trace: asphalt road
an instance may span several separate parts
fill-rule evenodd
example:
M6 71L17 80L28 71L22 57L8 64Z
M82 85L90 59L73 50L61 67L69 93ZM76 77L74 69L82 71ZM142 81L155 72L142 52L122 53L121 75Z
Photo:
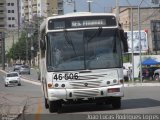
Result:
M22 86L17 86L9 87L5 88L3 83L2 76L0 73L0 91L7 94L6 95L12 95L10 98L11 100L14 94L14 99L16 99L15 96L20 96L16 98L18 99L23 98L23 101L25 101L25 107L23 119L25 118L26 120L30 119L37 120L49 119L52 118L52 120L56 119L60 119L71 120L69 119L75 120L73 119L79 120L92 119L93 115L102 114L115 114L113 115L120 114L160 114L160 93L159 95L160 87L158 86L151 86L147 87L143 86L135 87L127 87L124 89L125 95L122 99L122 108L118 110L114 110L108 105L103 105L87 104L67 105L62 106L61 114L55 113L50 114L47 109L44 108L44 101L43 96L41 92L41 88L40 85L36 85L24 82L22 82ZM30 80L32 80L32 76L34 76L35 75L31 73L30 77L29 75L25 76L31 78ZM95 118L96 120L96 115Z

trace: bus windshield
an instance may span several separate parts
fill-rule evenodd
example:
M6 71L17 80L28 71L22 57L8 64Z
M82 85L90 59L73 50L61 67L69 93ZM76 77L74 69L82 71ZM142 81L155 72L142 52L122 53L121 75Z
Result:
M101 28L97 29L86 30L72 31L53 32L49 32L47 35L48 40L47 41L47 67L48 71L68 71L75 70L98 69L102 69L115 68L122 67L121 50L121 43L118 36L117 31L117 29L104 29Z

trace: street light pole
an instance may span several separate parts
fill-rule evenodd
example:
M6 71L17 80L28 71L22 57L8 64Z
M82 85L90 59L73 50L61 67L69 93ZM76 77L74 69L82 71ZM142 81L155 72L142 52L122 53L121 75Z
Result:
M76 12L76 4L75 0L73 1L74 7L74 12Z
M117 22L119 22L119 0L116 0L116 12Z
M91 2L94 2L91 0L87 0L88 4L88 12L91 12Z
M140 4L138 6L138 21L139 35L139 48L140 52L139 50L140 59L140 63L139 61L140 65L140 81L142 85L142 59L141 46L141 25L139 24L141 24L140 11L140 7L142 3L144 0L141 0Z
M68 1L68 0L67 1L68 4L73 4L74 5L74 9L73 12L77 12L76 8L76 4L75 0Z

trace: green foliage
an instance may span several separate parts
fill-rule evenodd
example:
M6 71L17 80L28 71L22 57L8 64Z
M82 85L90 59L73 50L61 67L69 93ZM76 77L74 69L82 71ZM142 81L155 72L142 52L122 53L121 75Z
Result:
M12 48L10 49L7 55L7 58L15 60L19 59L24 60L26 60L26 50L28 50L28 60L32 59L31 58L31 39L33 40L34 52L33 50L34 54L34 58L37 54L38 48L38 37L37 33L32 36L32 38L27 38L27 33L25 32L23 32L20 37L17 43L13 44ZM26 41L27 39L27 43Z
M132 57L131 54L124 54L123 57L123 62L126 63L127 62L131 62L132 61Z

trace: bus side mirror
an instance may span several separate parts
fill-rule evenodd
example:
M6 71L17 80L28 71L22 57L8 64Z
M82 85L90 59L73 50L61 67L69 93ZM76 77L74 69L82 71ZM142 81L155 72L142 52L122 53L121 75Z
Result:
M46 49L46 45L44 40L40 40L40 46L41 50L45 50Z
M40 46L41 50L46 50L46 44L47 36L45 34L44 39L41 39L40 42Z
M121 40L122 40L123 49L125 53L128 52L128 44L127 37L127 33L125 32L121 29L119 31Z

